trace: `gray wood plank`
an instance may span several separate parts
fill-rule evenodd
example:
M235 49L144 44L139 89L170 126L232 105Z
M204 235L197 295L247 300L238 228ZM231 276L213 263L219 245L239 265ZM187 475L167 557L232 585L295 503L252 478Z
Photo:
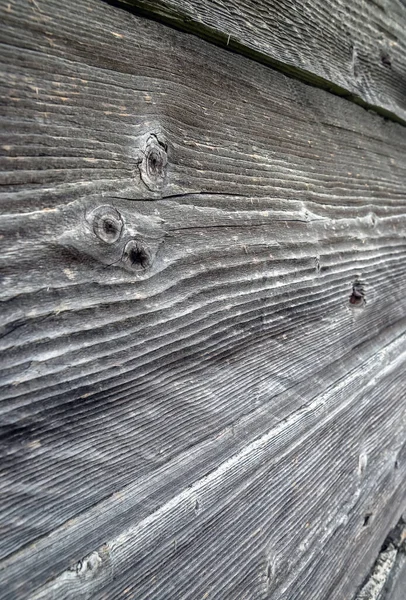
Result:
M63 4L49 0L28 6L22 1L4 5L1 56L3 90L1 197L2 325L1 354L2 494L1 597L130 597L195 598L208 592L219 597L293 597L306 589L309 598L341 597L361 584L384 538L404 506L405 450L405 215L406 144L403 127L240 56L94 0ZM331 564L340 565L332 591Z
M390 588L387 592L385 596L383 596L384 600L403 600L405 596L406 584L406 553L404 549L403 552L399 553L394 568L394 573Z
M403 0L310 0L306 2L287 0L234 0L221 1L212 0L121 0L124 4L132 6L140 12L215 42L229 49L249 56L311 83L348 97L357 102L362 102L389 116L406 120L406 8Z
M210 474L183 491L146 518L104 544L73 569L66 572L32 596L37 600L47 598L88 598L134 597L139 598L201 598L205 595L229 598L349 598L371 560L394 515L400 499L399 483L404 474L394 470L393 453L393 419L397 418L399 406L394 390L398 388L400 364L392 357L398 355L399 343L384 348L389 366L377 375L376 363L382 356L375 356L344 380L340 392L325 393L256 440ZM363 392L353 395L353 378L365 385ZM372 430L370 423L379 420L380 427ZM359 452L362 447L374 448L371 453Z
M394 529L390 532L383 545L369 575L360 590L356 596L356 600L401 600L404 598L406 589L405 585L406 581L405 577L406 569L406 521L402 516Z

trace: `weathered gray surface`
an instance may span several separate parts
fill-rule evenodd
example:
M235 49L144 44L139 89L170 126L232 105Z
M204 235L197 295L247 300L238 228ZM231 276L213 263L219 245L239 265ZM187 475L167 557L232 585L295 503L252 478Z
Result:
M405 506L406 209L406 129L325 92L307 86L242 57L94 0L66 4L48 1L4 3L1 56L6 101L2 121L2 316L2 533L1 598L231 598L341 599L354 596L374 561L383 540Z
M315 84L362 101L380 110L387 111L406 121L406 6L404 0L283 0L122 0L144 13L216 42L238 52L248 55Z
M374 565L356 597L356 600L404 600L406 592L406 521L402 516L395 528L390 533L384 543Z
M393 571L393 576L390 583L390 586L386 593L383 597L384 600L404 600L405 596L406 586L406 547L402 553L398 554L396 563L395 563Z

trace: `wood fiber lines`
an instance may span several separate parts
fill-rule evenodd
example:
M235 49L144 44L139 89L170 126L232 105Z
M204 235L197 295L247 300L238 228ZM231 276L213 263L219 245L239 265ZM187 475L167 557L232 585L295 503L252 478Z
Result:
M137 11L210 40L229 49L270 65L292 76L346 97L356 102L361 102L382 113L406 122L406 6L403 0L213 0L122 0L123 5L132 6Z

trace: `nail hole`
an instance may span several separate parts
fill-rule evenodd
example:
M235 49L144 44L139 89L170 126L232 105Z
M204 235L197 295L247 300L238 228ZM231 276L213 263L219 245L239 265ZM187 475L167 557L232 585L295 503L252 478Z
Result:
M372 513L368 513L364 516L363 525L364 527L368 526L368 525L370 522L371 516L372 518Z
M198 513L200 508L200 505L198 500L196 498L195 505L195 512Z
M126 245L124 252L124 259L128 266L132 269L145 269L149 266L151 258L150 253L146 246L145 246L138 241L132 240Z
M363 306L366 302L365 297L365 292L364 287L361 281L357 280L353 283L352 292L349 301L352 306L357 307Z
M399 462L397 459L394 464L395 469L399 469Z

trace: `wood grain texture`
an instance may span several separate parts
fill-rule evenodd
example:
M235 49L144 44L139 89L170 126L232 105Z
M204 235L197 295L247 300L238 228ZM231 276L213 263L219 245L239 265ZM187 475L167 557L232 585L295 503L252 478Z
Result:
M388 588L384 593L383 600L402 600L404 597L406 586L406 553L404 549L403 552L399 553L397 557L397 560L394 566L394 572Z
M381 600L402 600L405 594L406 586L406 514L404 514L393 532L391 532L384 549L388 548L397 550L396 556L393 567L382 591L381 596Z
M406 552L406 521L402 516L395 528L390 532L383 545L369 575L356 597L356 600L400 600L405 596Z
M405 442L406 272L405 129L344 100L291 79L264 66L96 0L18 2L2 4L1 79L3 83L1 205L2 328L1 347L1 598L213 598L338 599L354 596L376 558L380 545L405 506L406 448Z
M229 0L225 2L216 0L121 0L126 4L145 14L215 42L229 49L249 56L309 82L348 97L357 102L362 102L391 117L397 117L406 122L406 7L403 0L311 0L304 2L292 0Z

